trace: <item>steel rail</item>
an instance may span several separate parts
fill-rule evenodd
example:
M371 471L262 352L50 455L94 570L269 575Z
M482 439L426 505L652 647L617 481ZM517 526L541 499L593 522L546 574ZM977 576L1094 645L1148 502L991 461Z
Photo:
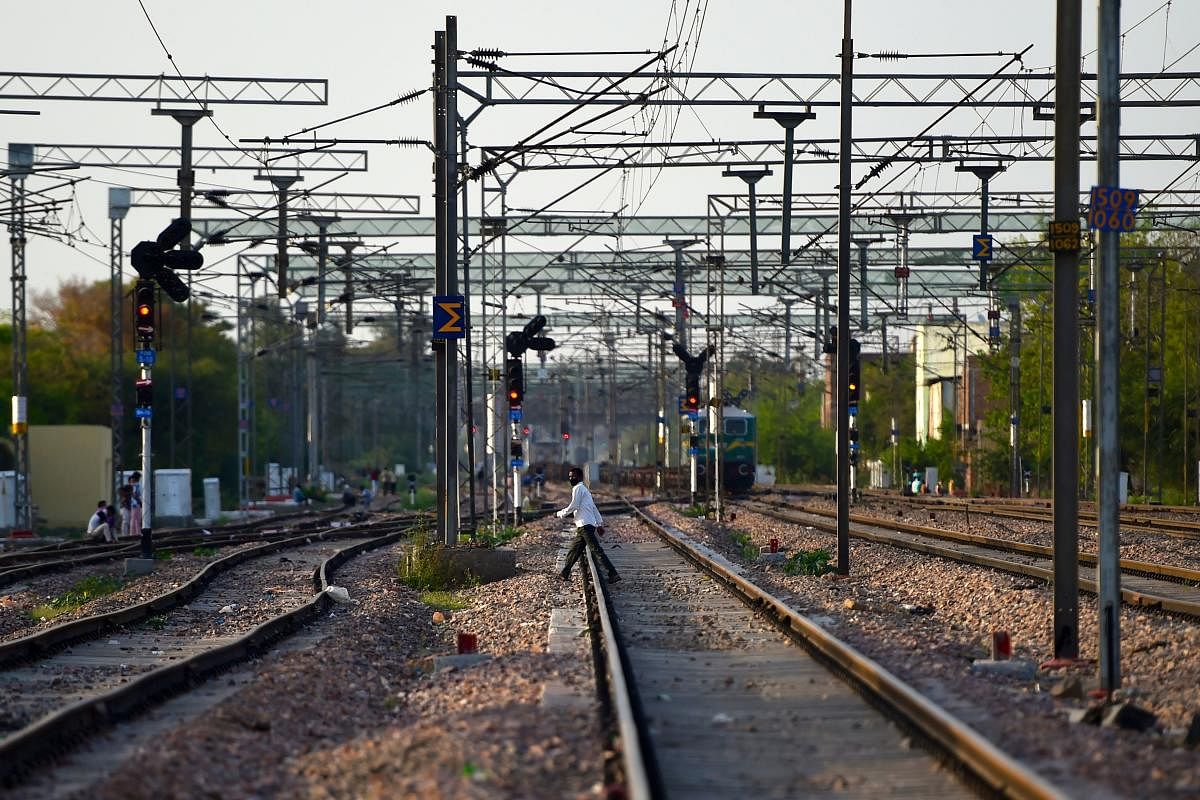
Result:
M0 742L0 785L12 785L33 764L68 746L73 740L101 727L135 715L145 707L186 688L199 680L239 662L266 652L273 644L319 616L335 604L328 594L329 578L340 565L361 553L396 542L408 533L408 528L379 536L341 549L324 560L313 572L314 597L308 603L270 619L233 641L148 672L110 691L80 701L43 718Z
M938 539L1048 559L1053 551L1041 546L895 522L851 515L851 536L880 544L911 550L960 562L1034 578L1048 583L1053 581L1053 571L1047 567L1041 567L977 553L970 553L944 546L898 538L906 534ZM1122 585L1122 598L1130 605L1191 617L1200 618L1200 603L1133 589ZM1176 583L1200 584L1200 572L1178 567L1121 559L1121 568L1123 572ZM827 532L835 532L835 526L821 521L831 515L826 511L801 508L796 511L819 519L798 519L776 509L760 512L791 523L805 525ZM1097 584L1094 578L1080 577L1080 589L1097 594ZM1080 561L1090 566L1097 564L1095 556L1081 557ZM880 528L878 532L865 529L864 525Z
M761 611L798 642L836 666L858 688L881 703L891 712L911 726L998 796L1008 798L1066 798L1064 794L1044 779L1003 752L973 729L953 717L886 670L883 666L836 638L777 598L701 551L683 532L668 526L639 509L634 509L642 521L671 547L739 595L750 605Z
M599 643L604 653L610 700L615 714L625 783L625 795L632 800L650 800L662 794L652 790L652 778L645 753L651 750L644 738L644 723L633 694L632 683L625 677L628 661L616 627L605 582L601 579L590 550L586 549L585 560L600 629Z

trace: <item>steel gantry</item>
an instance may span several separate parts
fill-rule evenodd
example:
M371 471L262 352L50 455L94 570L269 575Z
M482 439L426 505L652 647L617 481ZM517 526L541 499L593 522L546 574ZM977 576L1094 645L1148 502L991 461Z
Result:
M0 100L59 100L154 103L180 103L188 105L261 104L280 105L326 105L328 101L328 82L324 79L198 76L32 72L0 72Z
M731 106L838 107L841 101L839 73L660 72L463 70L458 73L459 91L481 107L515 105L573 105L585 100L596 106L636 103L652 106ZM925 74L921 73L858 73L854 77L851 105L855 108L1027 108L1043 114L1052 111L1056 73L1020 71L1008 73ZM1191 107L1200 104L1200 72L1123 73L1119 81L1123 108ZM1096 73L1082 74L1082 97L1093 112L1098 94Z

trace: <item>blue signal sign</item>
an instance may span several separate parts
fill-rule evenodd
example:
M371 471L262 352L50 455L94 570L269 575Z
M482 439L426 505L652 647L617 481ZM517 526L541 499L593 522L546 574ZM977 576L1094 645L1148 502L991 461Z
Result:
M460 339L465 337L465 297L461 295L447 295L433 297L433 339Z
M993 239L992 235L978 234L973 236L972 243L972 258L976 260L984 261L993 259Z

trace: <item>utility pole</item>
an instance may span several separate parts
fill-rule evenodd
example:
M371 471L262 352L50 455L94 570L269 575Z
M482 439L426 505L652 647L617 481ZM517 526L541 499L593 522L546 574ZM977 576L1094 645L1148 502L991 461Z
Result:
M954 168L956 172L965 172L975 175L981 182L980 236L976 239L975 256L979 262L979 291L987 291L989 287L987 275L987 266L992 257L992 246L983 242L990 242L989 231L989 186L991 178L1006 168L1001 164L992 165L972 164L960 164Z
M864 336L868 328L869 309L868 298L869 293L868 284L868 249L871 244L885 241L881 238L870 239L861 238L852 240L859 250L860 316L859 327Z
M288 208L290 186L304 179L298 175L256 175L255 180L269 180L275 189L277 198L276 262L278 295L280 299L285 299L289 292L288 281Z
M1055 223L1066 223L1074 246L1054 253L1054 334L1052 401L1054 448L1051 452L1052 494L1054 498L1054 658L1079 658L1079 436L1079 227L1079 196L1080 54L1082 35L1082 0L1058 0L1058 39L1055 72ZM1038 426L1043 416L1039 398Z
M9 177L12 182L12 222L9 227L12 259L12 328L13 332L12 355L13 383L11 432L14 440L14 531L32 532L34 522L29 482L30 473L28 431L28 381L26 301L25 179L33 172L34 149L32 144L9 143Z
M757 118L771 119L784 128L784 164L782 210L781 251L781 265L790 264L791 248L791 212L793 185L794 149L795 128L804 121L815 118L810 108L804 112L792 111L767 111L761 104L753 116Z
M446 16L446 31L435 32L434 51L434 124L436 255L435 295L453 295L457 289L457 222L456 187L458 164L456 127L457 123L457 47L456 16ZM443 339L435 351L437 442L438 535L447 546L457 544L459 512L458 484L457 343L455 339Z
M1008 304L1011 318L1010 325L1010 482L1009 496L1014 498L1021 497L1020 419L1021 398L1020 389L1021 311L1019 301L1015 298Z
M774 173L766 166L754 168L741 168L727 167L721 174L725 177L738 177L747 185L749 204L751 287L751 294L759 294L759 272L757 238L757 200L756 187L758 182L764 177Z
M1120 233L1102 229L1099 233L1096 315L1097 321L1096 353L1097 433L1099 452L1097 467L1098 502L1099 618L1099 668L1101 689L1110 694L1120 686L1120 593L1118 512L1119 480L1119 279ZM1119 187L1120 73L1120 0L1099 0L1098 39L1098 127L1097 178L1099 187Z
M837 502L837 572L842 575L849 574L850 561L849 542L849 504L851 487L850 478L848 407L849 402L848 377L850 362L849 306L852 232L851 227L852 133L852 80L854 53L852 35L852 0L844 0L844 29L841 52L839 165L838 284L838 339L836 380Z
M115 499L122 484L124 411L123 362L124 329L123 280L123 221L130 207L131 192L128 188L110 187L108 192L110 228L110 395L111 402L110 411L113 496Z
M673 304L675 311L675 342L686 349L687 346L687 332L686 328L687 312L686 281L683 259L683 249L701 243L698 239L668 239L662 242L673 250L675 259L675 266L673 288Z
M174 368L180 348L174 324L172 326L171 357L172 381L171 414L171 448L173 466L177 465L174 459L176 443L181 444L186 467L191 469L194 461L193 443L192 386L192 350L193 318L190 291L192 279L189 271L187 284L189 291L186 307L185 380L181 391L174 386ZM193 108L171 109L155 108L150 111L153 116L171 116L181 127L180 169L177 174L177 185L180 191L180 217L188 224L190 232L192 199L195 183L195 174L192 167L193 153L193 130L196 123L212 115L212 110ZM180 250L192 250L190 236L181 243Z

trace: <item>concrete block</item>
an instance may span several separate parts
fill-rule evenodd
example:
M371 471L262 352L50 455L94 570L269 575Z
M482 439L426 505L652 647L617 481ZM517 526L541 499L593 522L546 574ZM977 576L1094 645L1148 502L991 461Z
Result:
M576 644L585 629L585 625L581 611L577 609L554 608L551 612L548 634L547 653L564 653L571 654L575 652Z
M782 552L778 552L772 553L768 550L760 552L756 559L757 563L764 564L781 564L786 563L788 557L786 553Z
M437 656L433 657L433 671L438 672L449 670L460 670L491 660L491 655L482 653L472 653L470 654L460 654Z
M1037 673L1037 666L1033 662L1021 659L1001 660L979 659L972 662L971 671L978 674L994 675L1029 681L1033 680Z
M505 579L516 575L516 551L508 548L447 548L438 551L443 564L455 580L475 579L483 583L487 583Z
M125 558L125 577L132 577L150 574L153 570L154 566L154 559L134 558Z
M552 710L579 711L586 710L590 704L588 698L558 679L553 679L546 682L543 686L539 704L543 709Z

